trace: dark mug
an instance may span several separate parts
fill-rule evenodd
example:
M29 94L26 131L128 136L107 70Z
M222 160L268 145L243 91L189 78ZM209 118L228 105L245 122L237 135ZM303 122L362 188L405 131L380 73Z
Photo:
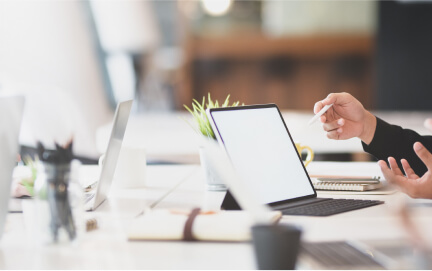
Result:
M285 224L280 224L276 225L256 225L252 227L253 244L258 267L258 269L265 270L291 270L295 269L296 262L300 247L301 230L296 226Z

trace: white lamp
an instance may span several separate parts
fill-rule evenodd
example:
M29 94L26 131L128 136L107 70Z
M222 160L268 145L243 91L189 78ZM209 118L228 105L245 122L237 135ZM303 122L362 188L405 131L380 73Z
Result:
M102 47L107 52L114 53L118 52L122 53L126 52L134 54L138 54L153 49L158 45L159 39L159 33L158 28L152 7L150 1L110 1L92 0L90 2Z
M159 31L150 1L110 1L92 0L90 3L101 46L106 58L105 61L111 84L115 100L117 101L136 98L139 78L141 76L140 64L142 56L152 51L158 46L159 40Z

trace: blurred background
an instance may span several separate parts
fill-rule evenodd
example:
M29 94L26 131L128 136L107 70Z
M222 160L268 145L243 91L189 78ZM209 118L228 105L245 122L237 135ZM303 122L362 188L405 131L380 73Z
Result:
M7 1L0 1L0 93L21 93L28 96L21 140L23 145L34 145L35 139L52 138L60 140L73 133L77 154L93 159L100 154L95 141L97 129L111 121L116 104L121 100L135 98L134 113L184 111L183 104L190 105L193 98L200 100L209 93L216 99L223 99L230 93L232 101L240 101L246 104L275 103L283 110L306 110L311 113L314 103L332 92L349 92L359 99L369 110L432 110L432 2L424 1L248 1L224 0L168 1L60 1Z

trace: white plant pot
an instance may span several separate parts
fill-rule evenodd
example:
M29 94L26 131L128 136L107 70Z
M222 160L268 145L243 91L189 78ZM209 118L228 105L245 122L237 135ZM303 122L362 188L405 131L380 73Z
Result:
M212 166L209 162L208 155L209 155L206 151L205 147L200 147L199 150L200 160L202 169L203 169L207 187L207 190L212 191L226 191L227 187L218 173Z

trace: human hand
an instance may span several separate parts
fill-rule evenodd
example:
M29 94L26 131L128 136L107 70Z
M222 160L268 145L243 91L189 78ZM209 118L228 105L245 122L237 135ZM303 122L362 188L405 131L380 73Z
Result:
M31 194L25 186L21 183L13 183L11 189L11 195L14 197L18 198L26 196L32 196Z
M426 166L428 170L421 178L412 169L407 160L403 159L401 160L402 166L405 172L406 177L398 166L396 161L393 157L389 157L388 160L390 167L389 169L385 161L381 160L378 163L385 178L388 182L397 185L404 192L413 198L421 198L432 199L432 155L421 143L417 142L414 145L414 150L419 158L421 159Z
M375 132L376 124L376 118L370 112L366 110L360 102L350 94L346 93L331 93L323 100L315 103L314 110L315 115L326 105L334 104L326 113L322 115L320 119L323 124L323 128L327 133L327 137L330 139L334 139L338 140L349 139L354 137L358 137L368 145L372 140Z

